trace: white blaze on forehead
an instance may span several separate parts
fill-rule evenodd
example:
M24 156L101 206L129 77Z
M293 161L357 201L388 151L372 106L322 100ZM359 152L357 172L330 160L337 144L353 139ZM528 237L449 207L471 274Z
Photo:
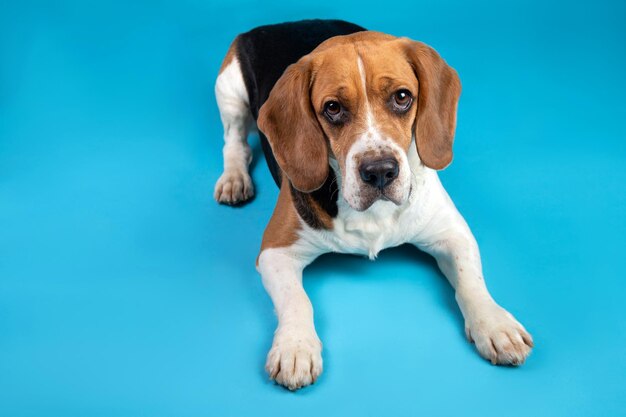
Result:
M362 60L360 56L357 56L358 66L359 71L361 78L363 89L366 90L366 77L365 72L363 66Z
M361 78L362 86L366 112L366 117L368 128L368 133L375 133L375 128L371 110L367 94L366 80L366 76L361 57L357 54L357 63L359 71Z

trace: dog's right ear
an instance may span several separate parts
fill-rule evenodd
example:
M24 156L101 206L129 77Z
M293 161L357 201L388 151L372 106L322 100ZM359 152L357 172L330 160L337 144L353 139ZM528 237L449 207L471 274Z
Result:
M434 49L422 43L403 38L402 41L405 46L405 53L413 68L419 84L417 106L418 104L415 126L415 134L416 144L419 156L423 163L430 168L439 170L443 169L451 163L453 154L452 148L456 126L457 106L461 90L460 80L455 70L446 63Z
M259 128L267 137L275 157L281 169L298 191L311 192L321 187L327 178L329 169L328 160L328 145L321 127L314 113L310 99L311 77L311 63L307 56L288 67L271 91L269 97L260 109L257 123Z

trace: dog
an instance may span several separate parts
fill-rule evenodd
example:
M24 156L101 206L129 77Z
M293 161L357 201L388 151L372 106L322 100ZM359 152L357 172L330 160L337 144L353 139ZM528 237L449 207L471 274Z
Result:
M224 131L224 170L215 187L215 199L222 204L240 204L252 198L255 190L248 170L252 154L247 141L249 130L257 127L268 166L280 190L275 209L264 233L256 267L276 310L278 324L265 366L270 377L291 391L314 383L322 371L322 345L314 327L313 307L302 286L302 270L321 254L331 252L361 254L373 259L383 249L409 243L433 256L455 291L456 298L465 322L465 333L483 358L500 365L521 365L534 347L532 338L525 328L492 298L485 285L478 246L470 230L443 187L436 172L451 164L458 103L461 90L459 76L434 49L420 42L371 31L349 22L334 20L311 20L258 27L236 37L228 50L218 76L215 91Z

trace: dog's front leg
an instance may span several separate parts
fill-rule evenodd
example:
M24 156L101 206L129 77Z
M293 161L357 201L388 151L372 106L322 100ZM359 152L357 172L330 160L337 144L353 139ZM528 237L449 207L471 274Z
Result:
M437 211L427 228L418 237L414 243L421 249L434 256L441 270L455 290L457 301L465 320L465 330L468 340L475 343L480 354L494 364L509 365L521 365L529 354L533 345L532 337L519 322L507 311L496 303L488 291L483 276L478 246L469 228L450 200L446 198L444 208Z
M258 260L258 269L262 277L263 283L274 304L278 320L278 326L274 335L273 345L267 356L266 369L270 377L280 384L292 390L300 388L314 383L322 371L321 343L318 337L314 326L312 305L302 285L302 271L309 262L290 247L265 249L261 253Z

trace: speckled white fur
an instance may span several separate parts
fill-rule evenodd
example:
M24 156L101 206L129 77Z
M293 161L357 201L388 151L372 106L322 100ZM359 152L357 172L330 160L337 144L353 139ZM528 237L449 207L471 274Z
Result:
M264 285L274 304L278 319L278 326L275 332L272 348L267 356L266 369L270 377L291 390L297 389L315 382L322 371L321 343L316 333L313 321L313 309L311 303L302 286L302 270L313 258L316 251L310 252L311 257L307 257L307 244L297 247L269 249L262 252L258 260L257 268L262 276Z

